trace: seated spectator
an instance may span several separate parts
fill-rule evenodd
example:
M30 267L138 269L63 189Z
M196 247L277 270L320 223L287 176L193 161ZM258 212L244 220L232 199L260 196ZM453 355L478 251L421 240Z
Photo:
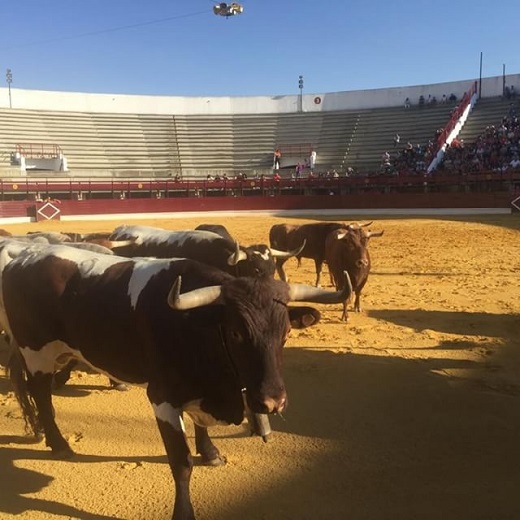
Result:
M425 102L425 99L423 95L420 95L419 100L419 105L420 107L424 106Z
M447 102L447 98L446 94L443 94L441 99L441 103L444 104L448 103Z
M404 108L407 109L411 107L411 103L409 98L408 96L405 100L404 104Z
M517 169L519 169L520 167L520 157L517 155L515 155L509 164L512 168Z
M449 101L452 102L452 103L457 101L457 96L453 93L451 93L449 97Z

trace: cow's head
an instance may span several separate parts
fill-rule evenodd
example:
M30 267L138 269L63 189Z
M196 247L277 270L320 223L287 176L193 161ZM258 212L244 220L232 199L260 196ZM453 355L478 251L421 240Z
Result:
M304 328L315 324L319 319L319 312L311 307L294 307L287 305L291 302L300 301L319 303L340 303L353 291L350 282L346 283L344 291L338 292L329 291L305 285L290 284L267 277L240 277L227 280L221 285L202 288L180 294L180 278L174 283L168 296L168 303L174 310L187 310L207 305L223 305L223 311L220 327L226 350L241 387L246 389L247 402L251 410L256 413L274 413L283 411L287 403L287 396L282 374L282 349L287 339L291 327Z
M228 264L236 266L236 272L237 276L267 276L274 277L276 267L275 258L289 258L297 255L302 251L305 246L305 240L302 245L296 249L291 251L281 251L263 244L256 244L248 246L240 246L236 243L236 250L228 259Z

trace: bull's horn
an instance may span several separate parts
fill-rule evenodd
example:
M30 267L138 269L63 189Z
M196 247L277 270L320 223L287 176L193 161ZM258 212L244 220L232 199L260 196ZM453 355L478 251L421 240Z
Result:
M337 240L341 240L347 236L348 234L348 232L339 232L336 237Z
M339 291L331 291L302 284L289 284L289 296L291 301L303 301L317 303L340 303L349 299L352 293L352 284L348 272L344 271L345 282L343 290Z
M136 238L131 238L133 239L125 240L112 240L108 241L109 246L111 249L120 247L124 247L134 245L136 242Z
M216 303L219 299L221 294L221 286L210 286L190 291L186 293L180 294L181 282L181 278L179 275L173 284L168 295L167 301L169 306L173 309L178 310L187 310L199 307Z
M247 254L243 251L241 250L238 242L235 242L235 244L236 248L234 253L233 253L229 256L227 261L228 265L232 266L237 265L238 262L247 259Z
M383 236L384 232L385 231L382 231L378 232L367 232L366 236L368 237L366 238L375 237L379 237Z
M359 227L367 227L371 225L372 225L373 221L370 221L370 222L362 224L359 224Z
M288 258L293 257L298 255L302 252L305 247L306 243L306 239L305 239L300 247L291 251L281 251L276 249L270 248L271 253L273 257L280 258Z

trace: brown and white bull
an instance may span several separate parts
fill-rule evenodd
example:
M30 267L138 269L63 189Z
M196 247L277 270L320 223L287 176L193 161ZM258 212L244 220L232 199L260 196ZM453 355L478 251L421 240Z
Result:
M361 312L361 293L368 279L371 267L371 260L368 246L370 237L380 237L385 232L372 232L356 225L350 225L346 227L331 231L326 238L325 247L325 261L327 262L332 282L339 291L344 287L344 271L348 272L352 287L352 291L355 295L354 308L356 312ZM351 296L343 301L342 321L348 321L347 307Z
M249 409L260 414L281 412L287 407L287 394L282 373L282 350L291 326L301 328L314 324L320 316L313 307L289 306L290 302L340 303L346 297L345 293L326 291L303 285L292 285L267 277L235 277L218 269L190 260L131 259L97 254L64 246L48 246L39 250L28 249L5 265L2 276L2 291L9 335L22 354L26 370L27 386L18 388L18 395L27 402L34 400L47 443L56 458L69 458L74 454L55 422L51 391L52 375L58 363L77 358L115 379L128 383L145 384L167 455L175 485L174 520L191 520L195 518L189 490L193 462L183 424L183 412L195 422L195 447L205 464L218 465L225 461L208 435L207 427L216 424L241 423L245 412L243 392Z

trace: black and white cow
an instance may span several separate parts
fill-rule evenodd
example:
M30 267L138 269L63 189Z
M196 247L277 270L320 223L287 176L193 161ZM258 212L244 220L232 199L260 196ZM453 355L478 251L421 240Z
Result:
M225 462L208 435L207 427L215 424L242 423L245 411L244 398L250 411L261 414L282 412L287 406L287 395L282 373L282 349L291 327L303 328L318 322L319 312L312 307L290 306L290 302L340 303L346 294L302 285L293 285L268 277L235 277L213 267L191 260L132 259L97 254L64 246L48 246L39 250L28 250L12 259L3 269L2 287L9 334L23 356L27 380L26 388L18 388L18 394L34 401L47 443L56 458L69 458L74 454L55 423L51 392L51 380L57 364L74 357L120 381L147 385L147 391L165 447L175 484L174 520L191 520L195 518L189 491L193 462L183 425L183 412L195 422L195 447L205 464L217 465Z
M195 260L211 265L236 276L274 276L275 270L275 258L288 258L298 253L302 247L298 246L295 251L281 251L262 244L258 244L251 246L241 246L236 242L211 231L201 230L171 231L159 228L136 225L124 225L115 229L110 236L110 240L135 240L135 244L117 249L119 255L130 257L141 256L163 258L187 258Z

